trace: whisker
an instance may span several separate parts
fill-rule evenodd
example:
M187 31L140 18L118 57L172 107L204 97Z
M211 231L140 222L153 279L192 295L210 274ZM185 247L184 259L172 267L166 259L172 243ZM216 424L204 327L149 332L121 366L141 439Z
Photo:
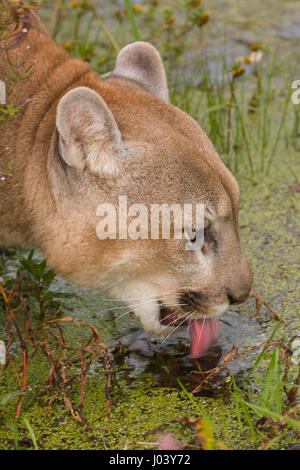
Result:
M187 342L188 336L188 332L189 332L192 320L192 318L190 318L188 324L186 335L186 338L185 338Z
M103 309L98 313L102 313L113 312L125 309L129 309L133 310L136 307L147 304L148 303L153 302L153 300L149 300L145 299L143 302L135 304L129 305L124 305L113 307L107 307L104 311Z
M180 324L175 327L174 328L163 340L160 345L159 350L160 348L169 337L187 320L186 318L185 318ZM189 315L192 316L193 312Z
M125 309L130 308L135 309L133 308L137 307L150 303L154 302L154 300L145 299L144 301L139 303L128 305L116 307L112 307L110 308L108 307L107 311L112 311ZM177 306L182 306L187 304L181 303L167 303L163 305L166 306L172 306L176 307Z
M175 291L170 291L172 292L168 292L156 294L152 296L147 296L147 299L159 299L160 297L167 296L176 295L179 293ZM137 297L130 297L126 300L128 301L137 300L141 300L144 298L141 296ZM113 298L109 299L104 299L104 301L111 302L120 302L120 300ZM123 280L122 281L123 283Z
M114 270L118 267L122 265L122 264L126 264L126 261L124 260L119 260L119 261L113 264L104 274L100 279L100 281L102 281Z
M197 336L201 336L203 331L204 326L206 319L206 317L204 317L201 329L200 335Z
M125 306L115 307L109 308L109 310L117 310L126 309L130 308L133 309L137 307L145 305L150 303L154 303L156 301L154 300L149 300L145 299L145 300L139 303L126 305Z
M121 315L114 319L117 320L127 314L131 313L134 309L130 308L130 309L126 311L127 312L121 314ZM185 305L183 304L177 304L177 305L175 304L176 306ZM164 318L168 318L170 315L174 314L172 313L166 317ZM171 306L174 306L174 304L168 304ZM147 302L146 302L141 305L147 304ZM104 311L99 312L102 313L104 313ZM110 310L106 311L109 312L109 311Z
M194 311L190 312L188 312L188 316L189 315L187 318L185 317L182 322L173 329L163 340L160 345L158 349L160 349L160 348L163 344L168 338L171 334L172 334L186 321L196 312Z
M190 316L195 312L189 312L186 314L181 316L180 320L183 319L183 320L180 324L179 326L190 318ZM173 320L169 325L175 324L178 320L178 318L174 320Z
M133 311L131 309L127 311L121 314L121 315L114 319L116 321L120 319L122 317L131 313Z
M170 314L163 318L163 320L166 320L167 319L175 313L173 312L170 313ZM183 313L182 317L186 317L187 316L189 312L184 314ZM185 304L177 304L177 306L188 305L184 303ZM174 320L174 321L169 324L171 325L173 323L177 321L177 319ZM172 304L171 304L169 305L176 306ZM166 306L168 305L166 304L165 304Z

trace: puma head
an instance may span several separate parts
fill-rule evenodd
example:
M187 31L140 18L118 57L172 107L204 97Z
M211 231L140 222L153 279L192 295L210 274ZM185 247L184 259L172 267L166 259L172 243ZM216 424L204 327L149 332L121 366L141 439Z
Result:
M242 302L248 297L252 284L252 275L239 240L238 226L239 187L235 178L223 163L206 134L190 116L170 103L165 71L159 53L152 45L137 41L119 52L115 69L107 81L95 80L92 86L74 87L61 97L57 105L55 130L48 157L49 183L56 207L56 219L54 233L44 237L42 248L51 266L65 278L80 285L107 291L111 295L125 302L140 320L145 330L161 336L168 334L174 326L186 325L188 320L217 317L232 303ZM201 204L204 208L204 242L199 250L186 250L186 242L193 243L193 239L155 239L113 238L99 239L95 230L100 219L96 208L106 203L117 208L120 196L127 196L128 206L141 203L150 213L152 204ZM124 232L127 227L116 227Z

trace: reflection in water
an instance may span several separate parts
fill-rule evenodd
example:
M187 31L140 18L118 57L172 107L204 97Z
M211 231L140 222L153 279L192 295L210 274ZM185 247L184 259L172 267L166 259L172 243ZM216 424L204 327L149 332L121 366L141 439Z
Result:
M197 359L190 359L189 354L189 336L185 329L170 337L164 342L138 328L119 338L114 351L115 359L124 366L128 366L128 377L133 384L136 379L141 380L151 376L151 380L156 386L173 387L178 387L177 377L185 384L194 384L194 388L202 382L202 390L214 391L223 383L227 375L233 373L237 376L243 376L251 366L251 355L249 354L229 363L226 368L221 370L208 384L203 383L204 376L201 372L207 371L217 366L224 358L234 343L241 349L259 343L266 339L256 319L242 316L234 312L227 312L221 320L221 330L217 344L210 348L205 355Z

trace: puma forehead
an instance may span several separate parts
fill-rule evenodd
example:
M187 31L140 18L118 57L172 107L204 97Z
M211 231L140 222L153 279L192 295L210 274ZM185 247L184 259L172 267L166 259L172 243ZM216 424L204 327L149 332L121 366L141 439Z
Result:
M115 68L108 80L104 81L83 62L72 58L54 43L42 24L38 31L31 29L18 50L9 51L10 60L14 61L17 54L24 54L27 68L32 65L32 73L16 90L25 104L15 118L6 125L0 123L1 138L0 147L1 166L13 161L12 176L6 185L0 185L0 195L3 201L0 217L0 244L5 245L17 244L39 248L58 274L77 284L105 291L130 305L146 330L159 335L169 335L170 327L166 325L166 308L172 309L172 315L179 319L188 314L195 319L219 316L231 302L240 302L248 296L252 283L252 274L240 243L238 232L238 211L239 189L237 181L221 160L208 137L196 121L170 103L165 70L159 52L147 42L131 43L119 52ZM188 251L185 243L193 243L192 239L111 238L99 239L96 230L99 219L99 205L117 206L120 196L126 196L129 207L140 204L150 212L151 205L200 204L204 206L205 224L202 249ZM4 56L0 54L0 79L4 80Z

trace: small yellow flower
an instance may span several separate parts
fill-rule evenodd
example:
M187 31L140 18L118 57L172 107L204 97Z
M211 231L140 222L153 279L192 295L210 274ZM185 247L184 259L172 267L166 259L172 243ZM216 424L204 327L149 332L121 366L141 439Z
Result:
M169 18L165 19L165 23L168 24L172 24L175 20L175 16L171 15Z
M71 0L69 4L71 8L75 8L79 7L80 3L76 0Z
M203 14L199 19L197 23L200 27L201 26L205 24L209 21L210 17L209 13L205 12L207 13L203 13Z
M231 100L227 100L225 104L227 105L225 106L231 107L232 105L232 104Z
M140 5L133 5L132 8L133 11L136 12L141 12L143 9L144 8Z
M252 52L253 51L257 51L262 49L262 45L260 43L256 42L252 44L250 48Z
M251 62L250 58L248 56L244 56L246 57L243 57L243 63L247 65L249 65Z
M254 51L249 54L249 56L240 57L236 57L235 59L235 63L240 65L242 63L249 65L255 63L257 63L261 61L263 56L263 52L260 50L258 51Z
M232 74L233 78L237 78L244 74L245 72L245 68L242 66L240 66L236 68L232 71Z
M192 8L196 8L200 5L201 1L202 0L196 0L192 2L191 6Z
M61 45L66 51L70 52L71 50L71 45L69 41L62 43Z

